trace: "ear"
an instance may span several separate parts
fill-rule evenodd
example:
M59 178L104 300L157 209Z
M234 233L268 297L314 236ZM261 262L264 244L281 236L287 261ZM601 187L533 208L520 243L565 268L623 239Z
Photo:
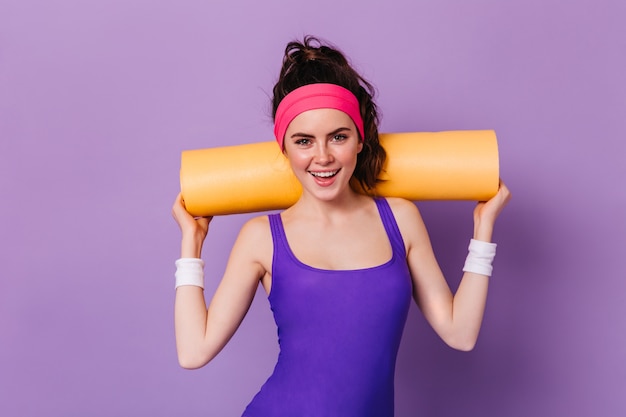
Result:
M359 140L357 150L357 154L361 152L363 149L363 141Z

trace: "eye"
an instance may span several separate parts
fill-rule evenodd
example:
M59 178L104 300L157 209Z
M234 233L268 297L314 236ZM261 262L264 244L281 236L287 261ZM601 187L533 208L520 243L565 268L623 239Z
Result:
M299 146L306 146L311 144L311 140L308 138L299 138L294 141L295 144Z
M337 134L333 136L332 139L334 142L338 142L345 141L347 138L348 137L344 134Z

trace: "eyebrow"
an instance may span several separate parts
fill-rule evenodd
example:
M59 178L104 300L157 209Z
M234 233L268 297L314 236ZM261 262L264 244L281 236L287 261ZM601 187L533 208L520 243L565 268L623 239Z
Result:
M313 138L316 136L307 133L297 132L289 136L292 138L298 137L309 138ZM343 131L350 131L352 130L348 127L340 127L328 133L327 136L332 136L337 134Z

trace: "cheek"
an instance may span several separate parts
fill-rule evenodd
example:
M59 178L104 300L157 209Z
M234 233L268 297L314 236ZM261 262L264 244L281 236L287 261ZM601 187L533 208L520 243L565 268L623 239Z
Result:
M347 149L344 155L344 159L347 163L347 161L351 161L352 163L356 163L357 159L359 158L359 154L362 150L363 148L362 144L359 143L359 145L355 147L351 147L349 151Z
M284 154L288 161L290 166L293 168L296 168L308 165L308 158L304 155L300 153L296 152L293 152L289 154L288 155L285 151Z

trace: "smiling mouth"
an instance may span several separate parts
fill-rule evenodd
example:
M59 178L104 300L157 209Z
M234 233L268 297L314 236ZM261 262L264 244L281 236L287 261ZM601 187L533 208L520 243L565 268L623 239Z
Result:
M330 178L335 176L339 171L340 170L335 170L333 171L309 171L310 174L315 177L322 178Z

